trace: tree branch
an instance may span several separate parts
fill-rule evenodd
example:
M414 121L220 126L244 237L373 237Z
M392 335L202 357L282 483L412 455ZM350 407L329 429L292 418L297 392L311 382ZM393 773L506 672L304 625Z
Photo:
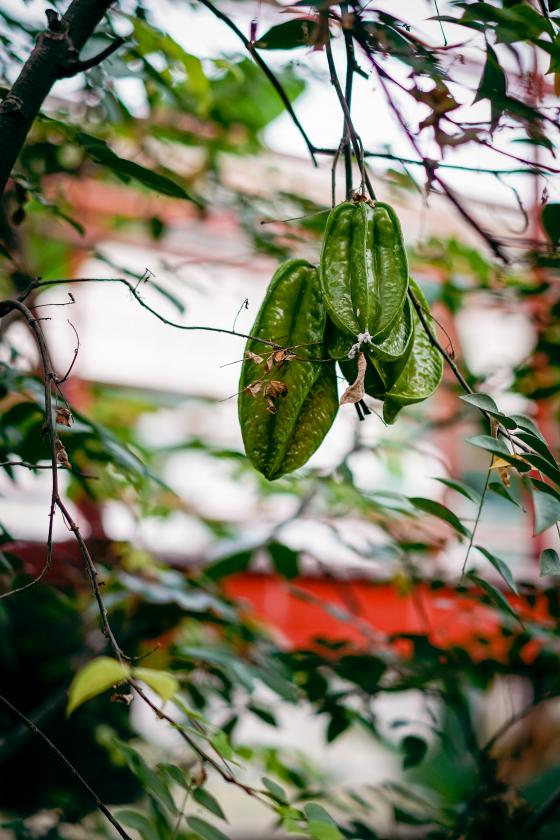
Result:
M348 3L341 3L342 28L345 45L346 55L346 64L345 97L349 111L351 111L351 105L353 85L353 77L355 66L355 60L353 40L351 32L344 25L344 20L348 13ZM352 187L352 152L349 134L346 128L344 135L344 145L343 149L344 155L346 198L350 200Z
M361 145L361 141L353 125L352 119L349 107L339 82L329 40L325 47L331 82L334 87L345 118L346 130L352 145L360 170L363 184L365 184L372 199L375 199L375 193L368 175L365 169L363 148Z
M87 69L90 62L79 62L79 54L114 0L74 0L61 19L51 9L48 17L49 25L38 37L34 48L11 89L0 106L0 148L2 152L0 159L0 194L4 192L7 182L33 123L52 87L57 80ZM109 55L108 48L95 58L94 64Z
M68 66L67 70L62 72L61 77L69 77L77 74L81 72L85 72L100 64L111 55L125 43L125 38L118 37L99 53L88 60L80 61L76 61Z
M7 300L0 302L0 319L6 315L15 308L19 308L16 304L23 301L36 289L59 285L75 283L116 283L125 285L131 294L138 303L163 323L176 329L188 331L206 331L235 336L258 342L263 345L279 350L286 349L282 344L233 330L214 327L181 324L168 319L145 302L132 283L123 278L66 278L68 279L37 280L30 284L17 301Z
M216 17L224 22L236 35L241 41L270 82L278 94L288 113L303 139L307 147L314 166L318 166L315 154L315 148L298 118L287 94L279 80L257 51L255 47L246 37L231 19L225 13L220 10L209 0L199 0L199 2L211 11Z
M71 762L37 725L18 709L6 698L0 694L0 702L7 708L35 735L42 739L45 744L52 750L87 792L95 803L96 807L101 811L114 827L120 836L126 840L133 840L130 836L112 814L96 793Z
M525 167L506 169L493 168L470 166L437 161L430 161L434 168L485 174L496 176L519 175L539 175L544 177L548 174L542 165L538 164ZM409 165L420 166L425 167L425 161L420 159L406 158L387 152L376 152L364 150L364 158L383 159ZM322 147L314 147L315 154L322 155L333 156L338 153L338 149Z
M375 71L389 107L419 158L424 166L429 183L436 182L463 218L477 233L480 237L484 239L494 254L505 264L509 264L509 259L498 240L491 234L483 229L478 222L466 209L437 172L437 161L428 160L423 154L417 139L407 124L400 110L397 106L388 88L387 81L395 82L378 64L375 60L363 38L355 31L355 37L367 56L372 66Z

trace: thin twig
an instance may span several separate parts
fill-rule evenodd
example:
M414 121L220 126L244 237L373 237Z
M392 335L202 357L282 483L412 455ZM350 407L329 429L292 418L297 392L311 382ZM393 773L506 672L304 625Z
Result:
M46 559L43 567L38 575L34 579L23 586L1 595L0 599L29 588L39 582L48 572L52 564L53 550L53 533L55 509L59 495L58 472L57 434L53 415L52 396L52 384L56 379L49 352L43 332L38 320L34 316L32 312L23 302L19 301L12 301L13 308L21 313L29 325L35 336L43 369L44 396L45 406L43 427L48 437L50 453L51 483L51 498L49 514L49 523L47 539Z
M414 307L420 321L432 345L439 351L466 393L473 394L474 392L468 383L455 362L448 352L442 346L429 327L424 310L412 291L409 286L408 295Z
M270 807L270 802L260 795L260 791L239 781L229 770L225 770L213 757L207 754L185 730L181 725L156 705L146 694L138 683L133 679L128 682L134 690L154 712L159 719L164 720L172 726L195 753L200 757L203 762L208 764L220 775L223 780L229 784L233 784L242 790L248 795L256 799L266 806Z
M70 62L68 66L61 74L61 78L70 77L94 68L108 58L115 52L125 43L125 39L119 36L105 48L97 54L89 59L81 61Z
M246 37L236 25L224 12L219 9L209 0L200 0L200 2L229 27L242 42L245 47L275 89L288 113L303 139L307 147L314 166L318 166L315 154L315 148L302 125L294 110L290 100L281 83L276 76L257 51L254 45Z
M124 285L139 304L163 323L176 329L187 331L204 331L235 336L253 341L278 349L285 349L282 344L237 331L223 328L181 324L168 319L148 304L144 300L129 281L123 278L64 278L66 279L38 280L31 283L18 299L19 302L23 301L36 289L65 284L80 283L116 283ZM2 302L0 310L0 318L16 307L17 301L7 300Z
M326 42L325 49L331 82L335 90L345 118L346 128L357 161L360 169L362 182L366 187L371 198L375 200L375 193L368 175L365 169L363 149L360 139L354 127L349 107L339 82L333 57L330 42Z
M452 357L441 344L430 328L427 320L427 316L432 318L431 313L426 313L414 294L410 286L408 290L408 295L431 344L440 353L465 392L470 395L475 393L463 375L458 366ZM513 434L500 423L498 423L498 433L506 437L509 441L513 443L513 438L518 447L527 452L532 452L531 447L515 438L515 434ZM494 418L481 408L477 408L480 412L491 424L496 422L496 418Z
M22 467L26 468L30 470L52 470L52 464L35 464L23 461L5 461L0 463L0 467ZM64 467L61 464L62 469L69 469Z
M7 708L35 735L42 739L45 744L56 754L59 759L67 768L91 797L97 807L111 823L119 834L125 840L133 840L130 836L124 829L115 817L111 813L107 807L77 769L61 751L39 727L22 712L17 708L6 698L0 694L0 702Z
M344 20L348 13L348 3L341 3L341 8L342 28L346 53L346 70L345 91L344 95L348 108L349 113L351 113L351 108L353 85L353 78L356 61L355 60L354 48L352 35L348 28L344 26ZM350 200L352 189L352 153L349 134L345 118L344 123L344 131L343 135L344 145L343 149L344 153L346 198Z
M80 342L79 335L73 323L69 319L68 322L70 326L71 326L74 332L76 339L77 344L74 351L73 358L65 374L62 378L57 379L57 386L63 384L68 378L74 366L77 359L80 347Z
M472 550L477 528L480 520L485 499L487 493L493 458L492 456L489 467L487 471L484 486L481 495L473 528L472 528L462 568L461 574L465 575L467 565L471 550Z
M56 502L68 527L74 535L76 540L89 577L92 588L97 604L102 624L103 632L116 656L120 663L123 664L126 657L119 645L113 633L108 617L108 612L101 593L101 586L99 582L97 569L78 526L69 512L65 504L58 495Z
M343 137L340 142L335 155L333 157L331 168L331 204L334 209L336 202L336 171L341 152L345 142L345 138Z
M529 166L521 168L501 169L471 166L435 161L429 161L435 168L476 173L494 175L492 176L525 175L537 175L544 176L547 174L539 164L533 164ZM420 159L406 158L387 152L375 152L364 149L364 158L383 159L409 165L425 167L424 161ZM315 153L319 155L332 156L338 151L334 148L322 147L315 147Z
M498 240L491 234L483 229L475 218L469 213L446 183L437 172L437 166L431 161L424 157L417 139L409 127L390 93L386 80L392 81L391 77L380 67L366 47L366 52L375 70L389 107L408 139L414 150L423 163L429 183L436 182L462 217L488 245L494 254L505 264L509 264L509 259Z
M20 300L10 302L14 309L20 312L29 324L35 335L43 367L45 402L45 419L44 424L51 446L52 474L52 488L49 531L47 543L47 561L38 578L25 586L26 589L41 579L50 567L52 558L52 529L55 509L59 509L67 526L72 532L77 542L91 585L98 608L104 634L117 660L123 665L128 658L122 650L114 634L109 621L107 608L103 598L97 568L77 524L59 493L57 466L57 446L58 440L52 408L52 386L57 380L43 333L39 324L28 307ZM228 768L224 770L218 762L210 756L178 725L168 716L156 707L135 680L131 678L127 681L136 692L159 716L175 726L185 740L199 756L219 773L225 781L236 785L250 795L255 797L265 804L271 804L254 789L238 781ZM98 808L102 806L96 797ZM73 769L61 753L63 759ZM122 836L130 840L123 832ZM26 290L24 297L30 292Z

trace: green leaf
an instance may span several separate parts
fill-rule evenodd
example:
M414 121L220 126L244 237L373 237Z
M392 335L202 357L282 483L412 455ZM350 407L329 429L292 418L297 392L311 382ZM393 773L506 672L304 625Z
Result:
M254 672L255 676L282 698L289 702L298 702L301 698L300 691L282 672L278 667L273 667L273 663L270 662L254 668Z
M77 132L73 138L83 149L86 155L94 161L113 171L117 176L126 182L132 178L152 190L171 197L193 201L201 207L201 201L188 194L182 186L166 176L144 167L137 163L120 157L102 140L82 132Z
M145 683L156 692L165 703L179 690L179 682L173 675L167 672L148 668L135 668L133 673L134 677Z
M486 593L498 609L512 617L523 626L523 622L517 613L504 596L500 590L473 572L469 572L467 576Z
M513 455L503 441L488 435L478 435L466 439L466 442L474 446L484 449L501 458L516 467L519 472L526 472L531 469L530 465L520 458Z
M331 715L330 720L326 732L326 739L327 743L332 743L336 738L350 727L352 720L351 712L343 706L336 705L329 708Z
M262 782L265 787L269 793L274 799L283 804L288 804L288 798L283 788L273 780L267 777L263 777Z
M435 392L441 381L443 374L443 364L441 355L433 345L414 308L413 312L414 328L414 337L412 350L404 368L397 381L387 393L383 404L383 418L386 423L390 424L394 423L399 413L404 406L413 404L427 399ZM411 277L410 287L419 304L426 313L430 311L428 302L423 292ZM434 334L427 315L430 332Z
M343 840L343 836L336 825L334 821L323 807L315 803L309 803L304 808L304 812L308 822L308 831L315 840Z
M549 548L542 551L540 561L540 576L551 575L551 574L555 575L560 574L560 558L558 554L554 549Z
M449 479L436 477L435 480L456 491L477 505L480 503L480 494L473 488L463 482Z
M402 741L400 747L403 754L403 769L408 769L416 766L422 762L426 755L428 747L427 743L422 739L413 735L407 735Z
M501 457L511 456L511 453L504 441L489 435L477 435L466 439L467 442L473 445L491 452Z
M194 790L192 795L194 800L200 805L213 814L227 822L225 815L219 803L212 794L203 788L198 787Z
M118 750L125 758L131 770L138 779L146 792L152 799L156 799L173 815L177 814L178 809L170 792L167 784L146 762L139 752L128 744L114 738L113 742L116 746Z
M289 580L296 578L299 574L299 552L295 551L287 546L279 543L271 543L268 548L275 570L283 577Z
M410 497L409 500L413 506L448 523L461 535L469 537L470 532L463 524L458 517L454 513L441 503L428 499L420 497Z
M136 811L126 809L117 812L115 815L116 819L121 823L140 832L143 840L160 840L159 833L153 828L151 823L145 815Z
M204 571L205 576L211 580L216 581L233 574L247 570L250 564L253 555L251 551L242 551L223 558L208 566Z
M297 18L285 22L271 28L255 42L255 46L259 49L267 49L271 50L282 49L288 50L300 47L309 46L312 42L313 34L316 29L316 25L314 21L309 19Z
M524 452L523 457L527 461L535 468L553 481L556 485L560 485L560 469L557 467L552 465L548 460L537 454Z
M71 714L75 709L88 700L100 694L115 685L128 679L131 674L129 666L109 657L98 657L84 666L75 676L69 688L69 696L67 708L67 715Z
M221 757L225 760L232 760L234 753L228 737L226 733L220 730L214 736L211 740L212 745Z
M557 468L557 462L544 440L539 436L537 436L532 433L522 431L520 432L516 432L515 437L528 445L544 458L555 468Z
M191 829L193 831L204 840L229 840L229 838L221 831L214 826L202 819L194 816L187 817L187 823Z
M460 397L462 400L496 418L507 429L512 430L517 427L516 421L500 412L493 398L486 394L477 393L464 395Z
M503 485L501 481L490 481L488 485L488 491L492 492L500 496L512 504L520 508L522 507L519 502L515 499L505 486Z
M535 521L534 532L535 536L546 530L556 523L560 518L560 496L552 487L537 479L531 479L531 490L535 515Z
M539 438L542 442L546 442L544 437L539 429L531 418L522 414L514 414L510 416L516 423L518 428L530 433Z
M546 442L540 429L533 422L530 417L528 417L524 414L512 414L510 419L515 420L519 429L523 429L523 431L528 432L538 438L544 443Z
M249 710L263 721L271 726L276 727L278 724L276 718L273 713L269 710L255 704L250 704L248 707Z
M504 581L514 594L519 594L511 571L505 562L494 555L484 547L476 544L475 548L479 550L493 566L500 575Z
M200 59L187 52L169 35L160 31L136 15L130 15L129 20L134 26L134 35L138 43L141 53L145 56L151 53L159 52L163 54L168 62L178 65L187 74L186 87L189 93L194 97L196 109L200 115L205 116L212 98L212 92L209 80L206 76ZM161 82L166 86L166 76Z
M189 790L192 784L191 780L186 775L181 768L173 764L166 762L158 764L158 769L168 775L173 782L181 787L185 790Z
M560 203L547 203L543 208L541 212L541 218L542 224L552 247L555 251L560 241Z
M491 104L491 120L495 126L503 112L503 100L507 93L507 79L505 74L499 63L497 56L490 44L487 44L486 51L486 59L479 85L474 101L475 102L485 99L489 99Z

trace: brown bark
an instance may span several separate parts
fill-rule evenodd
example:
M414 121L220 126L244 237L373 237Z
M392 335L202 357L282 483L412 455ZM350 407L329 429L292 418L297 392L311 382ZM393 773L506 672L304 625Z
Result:
M92 66L92 62L80 63L79 54L114 0L74 0L61 19L52 11L48 13L48 27L38 37L34 48L10 91L0 106L0 195L4 192L9 177L33 123L53 85L57 80L74 74ZM99 60L107 55L105 50Z

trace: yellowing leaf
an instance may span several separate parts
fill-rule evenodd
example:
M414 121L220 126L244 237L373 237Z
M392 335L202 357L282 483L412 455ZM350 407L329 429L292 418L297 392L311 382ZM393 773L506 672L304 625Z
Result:
M511 481L509 471L512 465L508 462L498 456L494 455L489 469L497 469L500 479L505 487L511 487Z
M168 701L179 690L179 685L178 681L173 675L168 672L147 668L136 668L134 671L134 677L139 680L145 683L157 693L164 702Z
M69 688L69 698L67 708L67 715L71 714L76 708L88 700L100 694L119 682L127 680L130 676L130 667L109 657L98 657L86 665L76 674Z
M494 456L491 464L490 469L497 469L508 468L511 464L498 456Z

